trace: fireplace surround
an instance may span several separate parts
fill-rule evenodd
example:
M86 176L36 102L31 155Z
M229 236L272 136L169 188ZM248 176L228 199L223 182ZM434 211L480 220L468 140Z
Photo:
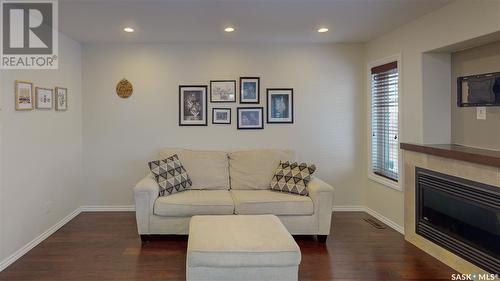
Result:
M462 274L476 273L474 274L493 273L491 269L465 258L461 255L423 236L417 232L417 202L416 168L424 169L451 176L448 180L454 177L464 180L466 186L472 182L472 186L481 185L487 185L494 188L495 192L500 192L500 151L493 151L450 144L436 145L423 145L402 143L403 175L402 179L404 192L404 234L406 240ZM476 216L481 217L480 222L484 222L486 216L482 213ZM437 201L440 203L444 201L441 196ZM443 203L439 205L447 206L451 204ZM463 190L457 186L456 190ZM440 229L441 233L447 229Z
M429 240L476 265L487 270L492 273L500 274L500 189L496 187L418 167L415 167L415 230L417 234Z

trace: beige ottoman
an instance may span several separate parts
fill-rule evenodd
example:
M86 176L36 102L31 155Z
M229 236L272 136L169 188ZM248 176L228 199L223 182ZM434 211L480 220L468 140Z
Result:
M277 217L273 215L229 215L225 216L197 216L191 217L187 252L186 273L188 281L202 280L298 280L298 269L301 259L300 249L290 234Z

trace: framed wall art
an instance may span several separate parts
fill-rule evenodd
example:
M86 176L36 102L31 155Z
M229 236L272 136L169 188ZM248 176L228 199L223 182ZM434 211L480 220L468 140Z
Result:
M245 104L243 103L250 104L258 104L260 101L260 78L258 77L240 77L240 103Z
M30 82L19 81L15 81L15 109L19 111L26 110L33 110L34 108L33 88L33 84Z
M268 88L267 91L267 123L294 123L293 93L293 89L289 88Z
M37 109L52 109L53 107L53 89L43 88L39 87L35 87L35 104Z
M237 129L264 129L263 118L263 107L237 107Z
M54 97L55 105L55 110L60 111L66 111L68 107L68 97L67 88L57 87L55 87L55 99Z
M236 102L236 80L211 80L210 83L210 102L215 103Z
M180 85L179 88L179 126L207 126L207 85Z
M212 108L212 124L231 124L231 109L229 108Z

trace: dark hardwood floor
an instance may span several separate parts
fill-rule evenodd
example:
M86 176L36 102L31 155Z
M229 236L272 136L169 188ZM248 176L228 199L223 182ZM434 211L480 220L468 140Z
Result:
M157 239L142 246L136 230L134 213L124 212L122 213L82 213L50 237L9 267L0 273L0 280L58 280L62 281L77 280L118 280L122 281L141 280L184 280L187 237L168 236ZM299 274L299 279L303 281L308 280L450 280L453 270L410 244L404 241L403 236L390 228L377 229L362 219L371 217L363 213L334 213L332 231L326 244L320 244L311 236L295 237L301 249L302 257Z

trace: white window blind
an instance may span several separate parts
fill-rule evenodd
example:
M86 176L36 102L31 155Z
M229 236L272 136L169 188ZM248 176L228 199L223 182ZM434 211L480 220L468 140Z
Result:
M399 148L398 133L398 70L397 62L390 63L378 66L371 69L371 91L372 95L371 108L371 115L372 141L371 145L372 151L372 171L373 173L397 182L399 178L398 152Z

